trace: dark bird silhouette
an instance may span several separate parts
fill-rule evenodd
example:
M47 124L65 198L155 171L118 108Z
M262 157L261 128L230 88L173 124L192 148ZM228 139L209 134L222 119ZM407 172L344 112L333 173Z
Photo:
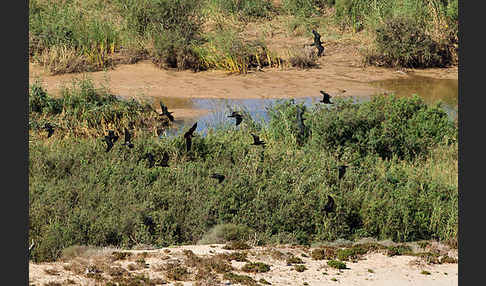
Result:
M218 183L222 183L224 181L225 177L224 175L216 173L215 173L211 175L211 178L217 179L218 181Z
M341 165L339 166L338 167L338 176L339 180L342 179L346 172L346 168L350 167L346 165Z
M324 47L322 46L321 37L321 36L317 31L313 30L312 29L312 33L314 34L314 42L310 45L312 46L316 46L316 47L318 50L318 57L320 57L324 51Z
M163 155L163 157L158 164L158 166L165 167L169 167L168 163L169 157L169 155L167 151L165 151Z
M329 195L328 196L328 200L325 206L324 205L324 210L326 213L330 213L335 211L335 202L333 198Z
M197 121L184 135L184 137L186 141L186 149L188 153L191 149L192 141L192 137L194 137L193 132L196 130L197 126Z
M109 136L103 136L105 137L101 140L105 142L106 142L107 146L106 150L105 151L105 152L109 152L112 148L114 145L114 144L112 140Z
M149 168L151 168L155 166L155 162L154 155L152 153L148 152L149 153L146 153L142 159L147 159L149 163Z
M162 113L159 115L166 115L171 122L174 121L174 118L172 114L174 112L169 112L167 107L163 104L161 100L160 99L159 103L161 107Z
M304 108L299 108L298 106L297 113L297 124L299 129L299 133L297 137L298 143L301 144L305 136L305 128L303 115L304 113Z
M118 139L119 137L117 134L116 136L113 130L109 130L108 133L108 138L113 142L111 143L115 143Z
M234 111L233 111L231 115L227 116L230 117L232 117L236 119L236 126L237 126L241 123L243 118L241 117L243 116L238 113Z
M54 130L53 126L49 123L45 123L44 127L42 128L45 129L48 133L48 138L49 138L53 135L54 131Z
M125 134L124 134L125 136L124 143L121 144L130 147L128 148L133 148L135 144L131 143L131 135L126 127L124 130Z
M326 104L333 104L330 100L331 96L327 93L321 90L320 92L323 96L323 99L319 101Z
M254 141L255 142L250 145L262 145L262 147L264 147L266 143L263 141L259 139L259 136L252 134L251 134L253 137Z

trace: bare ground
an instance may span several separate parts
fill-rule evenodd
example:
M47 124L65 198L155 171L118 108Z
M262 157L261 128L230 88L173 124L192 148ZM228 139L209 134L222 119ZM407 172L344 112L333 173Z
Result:
M283 70L272 68L267 68L262 71L254 71L243 75L229 74L223 71L207 71L195 73L191 71L178 71L159 69L149 61L144 61L130 65L120 65L112 69L105 71L77 74L49 75L42 67L29 63L29 83L33 83L38 78L42 80L46 89L54 94L58 94L62 86L68 84L72 79L86 76L92 79L96 85L103 84L108 87L113 94L125 97L133 97L142 96L159 98L168 97L181 99L202 98L291 98L311 96L319 96L319 90L324 90L334 96L343 94L344 89L347 96L369 95L383 91L369 84L374 81L401 78L407 78L411 74L441 79L458 79L458 67L417 70L418 69L394 69L362 65L362 55L358 51L360 44L355 41L347 40L336 42L329 41L326 45L325 55L319 59L319 68L305 70L290 68ZM174 108L168 104L176 117L181 118L199 115L203 110L191 108ZM305 43L306 39L302 37L291 43L286 42L286 38L278 39L277 43L287 43L284 47L278 47L274 49L284 49L289 46Z
M273 285L392 285L458 285L458 263L429 264L424 259L406 255L389 257L382 252L373 252L365 255L356 262L346 262L347 269L340 270L329 267L326 260L315 260L311 258L312 248L296 246L256 247L246 251L228 250L223 249L223 244L212 245L197 245L174 247L155 250L139 250L125 251L107 248L73 258L57 262L37 264L29 263L29 285L42 285L58 283L65 285L73 284L80 285L105 285L109 281L118 278L130 279L138 275L148 277L153 284L145 285L173 285L177 282L187 285L196 285L197 281L202 285L244 285L224 279L222 274L197 279L196 274L200 271L195 267L191 267L183 250L190 250L198 257L203 258L214 257L221 253L246 252L248 260L252 262L262 262L270 265L270 271L263 273L248 273L241 270L245 262L231 261L232 273L249 276L256 281L263 279ZM179 281L170 278L163 268L172 263L179 263L186 266L190 273L186 277ZM290 253L301 259L308 270L297 272L292 265L287 265L284 255L288 257ZM113 251L129 252L132 256L122 259L115 260L111 258ZM87 274L89 269L97 269L98 273L94 274ZM457 257L457 251L449 251L448 254ZM261 281L258 285L264 285Z

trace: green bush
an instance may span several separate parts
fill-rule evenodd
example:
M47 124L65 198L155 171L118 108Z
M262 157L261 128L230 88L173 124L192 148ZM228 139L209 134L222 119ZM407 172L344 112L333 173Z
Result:
M399 66L400 67L418 68L435 67L444 67L450 65L453 60L452 55L446 46L437 42L425 32L425 28L422 24L411 18L405 17L395 17L387 20L375 30L376 34L376 38L375 42L376 48L371 54L367 55L365 61L369 64L391 67Z
M120 99L109 93L105 87L95 88L93 83L89 78L84 79L75 79L71 82L71 86L65 86L61 91L61 96L56 98L49 96L43 88L41 82L36 82L30 86L29 97L29 119L31 129L36 130L43 126L43 123L49 121L56 125L56 134L93 135L98 136L105 133L105 129L111 128L120 132L124 131L124 127L137 128L145 128L160 124L168 124L165 122L160 123L160 119L148 103L144 104L134 100L127 101Z
M245 241L249 238L252 231L251 228L244 225L239 225L228 223L230 224L225 224L217 225L205 234L199 242L201 244L224 243L230 241L236 241L240 240Z
M202 0L193 1L191 0L175 0L151 1L145 0L140 7L137 0L132 6L137 12L134 17L137 28L141 34L146 33L152 41L152 48L149 49L149 53L154 63L161 67L168 68L188 69L191 68L197 70L201 67L193 47L202 43L201 33L202 22Z
M295 105L286 103L270 108L270 125L256 124L236 129L225 127L210 130L205 137L197 136L192 140L194 149L191 159L186 153L182 135L161 140L140 129L133 141L134 149L123 148L118 142L108 154L101 141L90 136L56 137L29 141L29 239L37 241L31 257L36 261L55 260L67 246L78 245L132 247L141 243L158 247L186 243L195 243L208 235L215 226L222 225L216 237L226 239L247 239L248 232L263 243L286 239L301 244L323 241L369 237L399 241L436 239L457 244L458 207L457 167L457 127L449 122L440 107L429 107L417 99L379 97L371 101L357 104L336 99L333 107L310 108L304 115L309 132L303 145L299 145L285 136L294 132L292 123L296 110ZM166 150L169 154L169 168L154 167L149 169L141 156L150 151L159 159ZM97 109L99 100L91 94L87 85L83 93L85 114ZM339 182L336 166L346 159L358 159ZM261 161L262 149L250 145L251 133L258 133L267 144ZM329 193L336 200L336 212L325 215L323 211ZM227 179L221 184L215 184L209 175L214 172L223 172ZM382 160L383 152L376 146L389 146L391 160ZM42 114L49 121L59 115ZM30 137L42 131L32 129ZM345 147L339 148L337 142L344 142ZM30 112L29 117L36 116L37 112ZM402 154L403 160L395 154Z
M319 9L324 8L330 1L332 4L332 1L324 0L282 0L282 7L285 12L291 15L295 16L308 17L313 16L321 14L320 13Z
M238 0L208 0L209 4L214 6L224 13L236 15L241 21L246 21L265 18L269 20L275 11L275 7L273 6L273 2L269 0L248 0L244 1Z

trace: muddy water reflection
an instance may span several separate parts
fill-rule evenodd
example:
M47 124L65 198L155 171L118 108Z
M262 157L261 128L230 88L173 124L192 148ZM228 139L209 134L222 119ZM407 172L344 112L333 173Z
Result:
M458 80L452 79L437 79L426 77L413 75L408 78L402 79L394 79L371 82L371 85L380 89L384 92L392 92L398 96L411 96L412 94L416 94L423 98L426 103L431 104L441 101L445 104L451 107L457 107L458 103Z
M208 128L213 128L221 126L234 126L234 119L226 117L231 113L231 110L246 110L255 121L260 121L267 122L269 118L266 109L281 99L203 99L171 98L168 97L160 99L168 106L169 110L174 109L195 109L208 110L208 112L199 116L189 117L177 120L175 128L168 130L165 136L170 136L179 135L184 132L195 122L198 122L197 132L203 135L207 132ZM443 104L443 107L451 119L457 118L458 93L458 81L449 79L439 79L417 76L412 76L409 78L377 81L370 84L381 90L375 94L379 94L385 92L392 93L400 97L410 96L416 94L423 98L426 103L433 104L440 100ZM297 98L293 99L297 104L302 102L309 108L313 108L321 98L320 96ZM371 100L373 93L368 96L349 96L346 98L352 98L354 102L361 102ZM160 108L157 99L154 103L155 108Z

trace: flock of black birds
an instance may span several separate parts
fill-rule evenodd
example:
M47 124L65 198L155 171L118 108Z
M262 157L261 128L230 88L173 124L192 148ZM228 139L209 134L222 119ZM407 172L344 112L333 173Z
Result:
M169 155L166 150L159 161L155 161L155 156L149 152L138 160L147 159L149 168L158 167L168 167ZM113 148L114 144L118 141L119 137L113 130L109 130L107 135L106 135L100 140L106 143L106 147L105 152L109 152ZM300 141L304 136L305 128L303 115L306 110L303 108L297 108L297 122L299 129L299 133L297 139ZM195 122L191 128L183 135L186 145L186 151L190 152L192 145L192 138L195 136L194 133L197 127L197 122ZM132 135L127 128L124 128L124 142L120 145L133 149L134 145L131 140ZM334 212L335 208L335 203L333 198L328 194L328 200L323 210L327 213ZM170 113L167 107L160 101L159 103L163 112L158 115L165 116L171 121L175 121L171 111ZM243 116L239 113L234 111L227 117L236 119L235 126L240 125L243 120ZM266 143L260 139L258 135L251 133L254 142L249 145L262 146L264 149ZM319 102L326 104L333 104L330 100L331 96L327 93L321 90L320 92L323 97ZM338 168L338 179L340 180L344 177L346 170L349 166L345 165L340 165ZM44 128L48 133L47 138L52 136L54 132L53 126L49 123L45 123ZM218 183L222 183L225 179L224 174L214 173L210 177L218 180Z
M138 160L147 159L149 168L156 167L168 167L169 155L166 150L163 155L162 159L158 161L155 160L155 156L149 152ZM113 148L114 144L118 141L119 137L113 130L109 130L107 135L104 136L101 141L106 142L106 147L105 152L109 152ZM297 122L299 130L298 139L300 144L301 140L304 136L305 128L303 115L305 111L303 107L297 110ZM186 145L186 151L190 152L192 145L192 138L195 136L194 133L197 127L197 122L183 135ZM310 46L315 46L318 50L318 57L320 57L324 51L323 43L320 34L313 29L314 41ZM132 135L127 128L124 128L124 141L121 145L125 146L131 149L135 147L131 141ZM154 110L160 116L166 116L172 123L174 120L173 112L169 112L167 107L160 100L161 114ZM335 203L333 197L328 194L328 200L323 210L327 213L335 212ZM240 125L243 120L243 116L239 113L234 111L227 117L236 119L235 126ZM253 140L252 145L265 147L266 143L255 134L251 133ZM319 102L326 104L334 104L330 101L331 97L328 93L321 90L320 92L323 97ZM340 180L344 177L346 170L349 166L345 165L340 165L338 168L338 179ZM54 132L53 126L49 123L45 123L44 128L48 133L47 137L50 138ZM224 174L214 173L210 177L218 180L218 183L222 183L225 179Z

